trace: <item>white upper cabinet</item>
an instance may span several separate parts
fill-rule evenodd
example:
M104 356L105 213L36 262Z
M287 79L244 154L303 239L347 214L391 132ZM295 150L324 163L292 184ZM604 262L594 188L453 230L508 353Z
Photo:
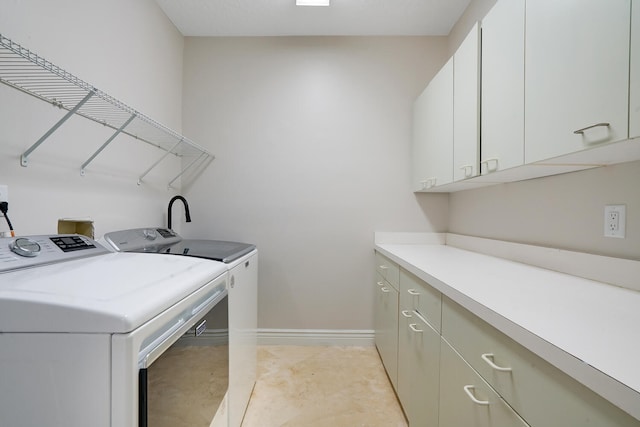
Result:
M457 181L470 178L478 175L480 138L480 33L479 24L475 24L472 29L454 55L453 109L454 113L453 123L454 127L453 134L453 180Z
M412 176L411 181L412 191L421 191L427 189L427 177L429 173L426 162L427 156L427 137L426 118L428 104L427 99L429 91L427 87L415 101L413 107L413 130L411 150L411 166Z
M432 80L416 101L414 105L412 153L413 191L427 190L433 187L449 183L453 181L453 58L451 58Z
M631 68L630 81L631 85L630 90L630 137L640 137L640 4L637 0L632 3L631 49Z
M498 1L482 21L482 113L480 166L482 175L524 164L524 74L525 0L503 0Z
M622 140L628 138L629 97L629 53L631 0L536 0L526 2L525 79L525 162L529 163L543 160L593 147L599 144Z

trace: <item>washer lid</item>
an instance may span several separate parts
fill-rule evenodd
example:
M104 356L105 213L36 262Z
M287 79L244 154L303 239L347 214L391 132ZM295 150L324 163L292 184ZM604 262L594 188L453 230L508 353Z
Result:
M153 254L112 253L98 256L0 274L0 332L60 332L123 333L130 332L214 279L226 273L226 266L218 262L195 258Z

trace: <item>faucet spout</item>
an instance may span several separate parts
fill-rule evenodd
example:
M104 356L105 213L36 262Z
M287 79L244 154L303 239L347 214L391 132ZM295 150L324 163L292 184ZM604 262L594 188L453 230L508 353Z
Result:
M188 204L186 200L183 196L178 195L171 198L171 199L168 206L168 228L172 230L172 209L173 203L177 200L181 200L184 205L185 210L186 222L191 222L191 219Z

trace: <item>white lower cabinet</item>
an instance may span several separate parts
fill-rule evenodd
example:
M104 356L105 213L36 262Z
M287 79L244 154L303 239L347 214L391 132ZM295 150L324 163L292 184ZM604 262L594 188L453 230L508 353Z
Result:
M440 411L439 423L440 427L524 427L529 426L504 401L448 343L442 338L441 348Z
M376 277L374 304L374 319L375 343L388 376L395 390L397 391L398 367L398 311L399 295L398 290L380 275L380 265L390 266L392 270L394 266L397 272L397 265L386 259L378 255L377 259L378 265ZM382 265L380 261L384 262Z
M516 342L399 265L378 254L375 306L375 343L411 427L587 427L640 427L639 421ZM385 272L392 283L382 277L379 272Z
M639 426L640 422L520 345L453 301L444 296L442 310L442 335L456 350L467 363L521 416L533 427L599 426L616 427L626 427Z
M414 309L418 307L417 300L426 293L423 287L416 283L410 275L401 269L400 276L400 309L398 339L398 385L397 392L410 426L423 427L438 427L439 382L440 370L440 334L431 324ZM439 319L439 305L437 309ZM434 318L436 313L431 313Z

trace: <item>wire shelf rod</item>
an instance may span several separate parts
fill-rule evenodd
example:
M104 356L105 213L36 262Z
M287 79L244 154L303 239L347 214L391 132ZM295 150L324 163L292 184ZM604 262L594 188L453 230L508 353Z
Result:
M116 130L106 142L88 159L82 164L81 169L81 175L84 176L85 174L85 168L105 149L133 120L137 116L132 115L120 128Z
M87 101L93 96L93 92L89 92L86 97L71 110L41 137L41 138L22 154L21 159L21 166L26 167L28 163L28 156L37 148L54 132L65 122Z
M167 185L168 189L174 188L170 186L188 170L193 166L200 160L206 161L208 157L207 153L203 152L188 165L183 169L182 168L181 172L170 181Z
M144 177L160 163L180 145L183 141L182 139L176 143L172 149L168 151L160 158L154 163L144 172L139 177L138 181L138 185L140 185L141 184Z

